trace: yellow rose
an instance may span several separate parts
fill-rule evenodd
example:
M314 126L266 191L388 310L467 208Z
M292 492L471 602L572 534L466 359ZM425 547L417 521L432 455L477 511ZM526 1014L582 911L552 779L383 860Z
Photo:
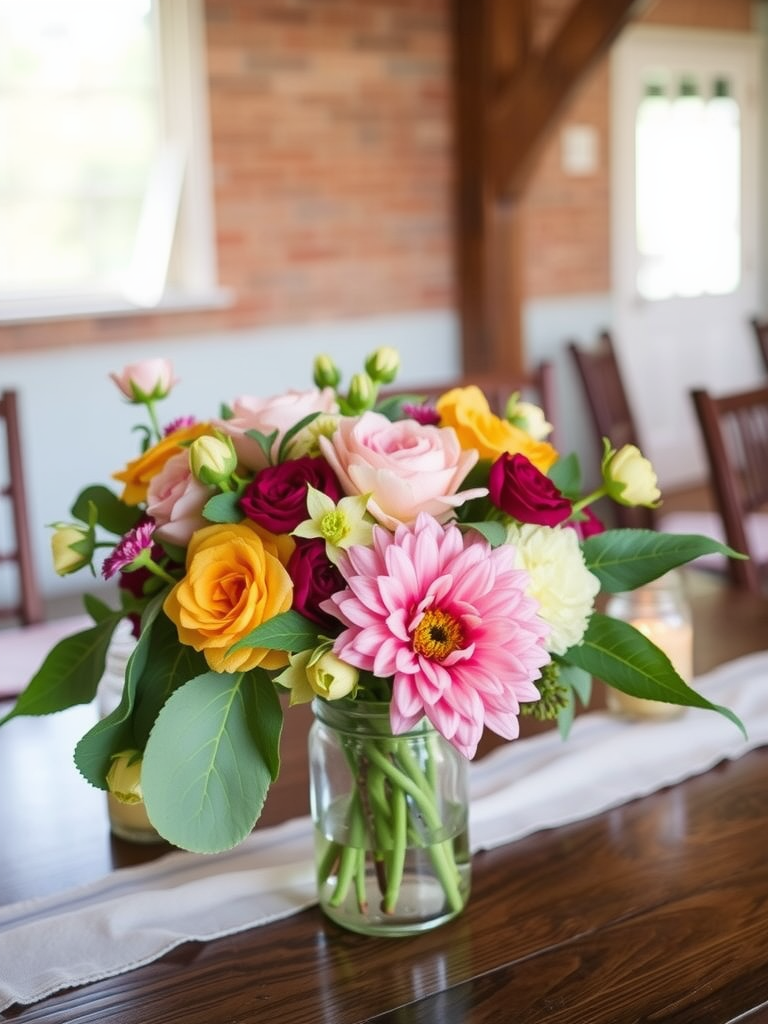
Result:
M149 483L164 467L168 459L180 452L184 443L190 442L203 435L212 433L213 427L206 422L179 429L168 435L137 458L129 462L123 471L113 473L113 478L125 484L121 498L127 505L136 505L146 500Z
M452 389L441 396L435 405L443 426L453 427L463 450L474 449L478 450L480 458L495 460L504 453L525 455L541 472L546 473L559 456L556 449L546 441L537 441L524 431L492 413L484 394L478 386L470 386Z
M186 575L170 592L163 605L166 614L176 626L180 642L202 651L210 668L218 672L246 671L258 666L268 669L281 668L287 664L287 653L263 648L245 648L227 655L229 649L256 627L292 606L293 584L280 558L287 550L279 539L246 523L236 524L218 524L200 529L192 536L187 550Z

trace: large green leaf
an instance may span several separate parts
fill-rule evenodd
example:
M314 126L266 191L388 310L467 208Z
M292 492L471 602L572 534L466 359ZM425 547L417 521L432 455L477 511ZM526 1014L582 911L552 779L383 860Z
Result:
M10 712L0 720L0 725L12 718L22 715L42 715L57 712L78 704L84 704L92 701L104 672L107 651L114 630L121 617L121 613L113 613L111 617L106 617L90 628L59 641L49 652Z
M152 681L150 651L153 640L155 622L161 623L164 619L160 616L164 594L160 594L147 605L142 618L142 626L137 644L127 662L125 680L119 705L108 715L93 726L79 741L75 749L75 762L82 775L95 787L105 789L107 776L113 754L126 749L142 749L146 737L137 736L134 731L133 711L139 686L144 677L145 669L149 666L145 686Z
M643 634L630 624L595 612L591 618L582 643L569 649L563 657L563 661L580 668L617 689L631 696L717 711L729 719L746 735L746 730L738 717L729 709L711 702L691 688L678 674L665 654Z
M267 697L267 688L255 686L251 677L210 672L194 678L174 692L161 711L147 743L142 768L142 788L148 816L161 835L177 846L200 853L212 853L231 848L248 836L260 815L276 763L282 717L277 696ZM264 705L268 711L259 722Z
M578 457L572 453L559 459L549 470L547 475L563 494L573 498L581 495L581 472Z
M707 554L720 554L741 559L745 556L711 538L699 535L666 533L639 529L606 530L583 541L582 549L588 568L599 579L603 589L611 593L634 589L655 579L672 569Z
M318 626L294 610L289 610L273 617L257 627L230 648L227 653L230 654L240 649L256 647L294 652L305 650L315 647L318 641Z
M84 489L78 496L71 509L72 515L86 524L89 520L90 503L94 504L98 511L97 523L111 533L122 536L135 526L143 514L142 510L136 506L128 505L121 500L108 488L102 485L93 485Z

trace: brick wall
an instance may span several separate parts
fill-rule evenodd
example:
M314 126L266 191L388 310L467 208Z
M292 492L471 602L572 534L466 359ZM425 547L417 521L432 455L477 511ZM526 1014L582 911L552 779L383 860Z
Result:
M184 314L101 318L0 327L0 351L6 351L370 315L453 307L450 0L205 0L218 258L221 283L235 294L228 309ZM605 60L586 78L562 120L595 128L600 162L595 173L578 179L564 175L560 163L560 134L557 129L542 152L525 204L524 219L528 248L524 285L528 297L605 292L609 287L608 65ZM750 0L657 0L646 20L737 29L749 27ZM556 28L557 18L574 0L541 0L541 40Z

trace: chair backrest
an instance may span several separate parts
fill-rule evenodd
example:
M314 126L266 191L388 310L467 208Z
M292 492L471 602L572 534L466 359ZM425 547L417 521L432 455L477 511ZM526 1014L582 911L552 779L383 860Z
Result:
M711 481L722 520L726 542L734 549L750 556L749 561L729 559L729 572L736 585L757 593L762 591L760 560L756 556L754 537L750 528L750 517L768 505L768 387L715 397L705 389L693 389L691 394L700 425L708 459Z
M523 398L540 406L554 429L546 439L557 448L558 421L556 385L554 364L548 360L542 360L531 372L514 377L497 374L471 374L435 385L426 384L390 389L381 393L383 397L408 391L428 399L436 398L455 387L478 385L487 397L491 410L497 415L503 417L508 400L513 393L520 393Z
M3 546L0 552L0 563L15 563L18 576L18 599L0 607L0 618L20 620L26 626L43 620L43 607L34 566L27 514L26 496L17 406L17 395L12 389L0 393L0 421L4 421L7 458L7 482L0 486L0 498L5 498L10 504L10 514L7 518L11 525L13 536L3 540Z
M594 432L596 451L602 452L602 438L607 437L615 449L627 444L634 444L642 449L635 420L631 409L610 333L604 330L599 334L597 345L592 348L583 347L572 341L567 345L583 388ZM620 527L654 528L656 518L652 509L640 508L629 508L617 505L613 511Z
M759 349L761 355L767 372L768 370L768 320L762 320L758 318L752 318L751 322Z

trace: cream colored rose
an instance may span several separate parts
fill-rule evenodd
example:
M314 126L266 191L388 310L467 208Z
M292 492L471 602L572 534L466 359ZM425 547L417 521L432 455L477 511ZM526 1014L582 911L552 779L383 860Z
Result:
M644 457L636 446L628 444L616 451L607 444L602 464L603 478L608 495L622 505L654 507L662 496L657 484L657 477L650 461Z
M601 588L598 579L587 569L576 532L570 528L515 524L508 527L507 542L515 548L515 565L528 572L531 581L526 591L540 603L540 616L552 627L546 648L553 654L562 655L571 647L581 642L594 606L594 600Z

